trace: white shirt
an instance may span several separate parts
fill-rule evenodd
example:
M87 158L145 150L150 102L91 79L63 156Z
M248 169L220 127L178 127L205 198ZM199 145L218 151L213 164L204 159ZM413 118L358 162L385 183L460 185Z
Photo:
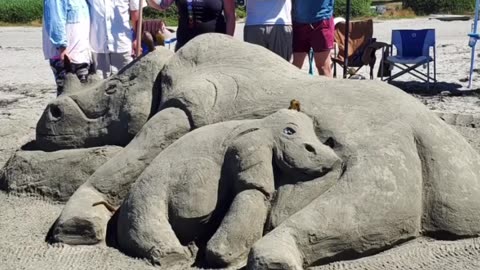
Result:
M130 23L130 11L134 11L139 10L140 0L88 0L90 8L91 25L90 32L90 42L93 52L98 53L120 53L131 52L132 48L132 33ZM145 2L142 0L142 7L146 6Z
M291 0L247 0L246 4L247 6L246 15L247 13L246 25L292 25L292 18L291 14L292 8L292 4ZM312 0L317 1L319 0Z
M90 26L88 21L83 22L72 24L67 24L66 27L67 44L66 52L71 62L76 64L87 63L91 63L91 58L90 45L88 41L89 31ZM43 43L44 53L45 59L54 59L60 56L59 51L52 43L48 38L45 27L43 27Z

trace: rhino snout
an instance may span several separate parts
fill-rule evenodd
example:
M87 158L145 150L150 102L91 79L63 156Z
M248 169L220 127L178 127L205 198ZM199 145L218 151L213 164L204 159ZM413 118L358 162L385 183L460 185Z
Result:
M304 143L304 148L308 153L309 159L308 163L310 163L310 169L307 169L308 173L315 174L322 176L333 170L339 169L343 166L343 162L341 158L329 147L325 145L321 144L316 144Z
M50 124L66 121L71 123L74 118L82 119L82 111L74 100L69 97L59 97L53 101L48 104L44 112L44 118L39 121L39 126L49 127Z
M67 96L61 96L48 104L36 126L36 139L39 149L50 151L82 147L98 146L102 144L101 140L106 132L107 125L106 121L99 121L102 119L95 116L95 118L89 118L75 100Z

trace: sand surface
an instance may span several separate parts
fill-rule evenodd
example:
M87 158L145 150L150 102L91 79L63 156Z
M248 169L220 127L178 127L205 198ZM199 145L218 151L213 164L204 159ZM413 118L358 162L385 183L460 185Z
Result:
M50 203L40 198L8 196L1 191L0 196L1 213L0 224L0 269L46 269L51 270L82 269L106 269L157 269L144 261L127 257L116 249L104 246L87 246L77 247L65 245L49 245L44 242L45 236L52 223L58 216L62 209L62 205Z
M58 245L50 246L43 241L48 229L62 209L62 205L49 202L40 198L8 196L0 191L0 269L141 269L156 269L144 261L131 258L114 249L103 246L88 246L74 247ZM54 80L48 64L42 57L41 28L1 27L0 32L0 109L0 169L18 147L34 138L36 123L47 103L55 97ZM423 84L407 82L398 85L417 97L432 110L449 114L465 114L480 117L480 100L477 93L480 85L476 72L473 90L466 89L466 82L461 82L468 76L470 53L467 37L472 21L463 21L443 22L426 18L399 20L375 22L374 35L381 41L389 42L391 29L402 29L435 28L437 32L437 77L439 82L435 90L427 91ZM480 269L480 239L469 239L451 242L445 241L437 241L422 238L407 243L373 256L357 260L336 263L314 268L319 270L332 269ZM480 152L480 138L478 129L467 124L462 126L454 126ZM236 38L243 38L243 24L237 26ZM365 69L362 74L367 75L369 70ZM303 70L309 70L306 62ZM403 81L409 81L410 77L405 77Z

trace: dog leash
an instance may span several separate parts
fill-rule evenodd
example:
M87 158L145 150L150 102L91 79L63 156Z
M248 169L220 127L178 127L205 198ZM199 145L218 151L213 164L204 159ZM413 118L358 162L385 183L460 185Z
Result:
M310 48L310 50L308 54L309 62L309 74L312 75L313 75L313 63L314 53L313 48Z

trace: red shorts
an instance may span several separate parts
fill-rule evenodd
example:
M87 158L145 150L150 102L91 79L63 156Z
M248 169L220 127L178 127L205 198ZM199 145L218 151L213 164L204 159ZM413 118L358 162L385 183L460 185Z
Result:
M316 52L320 52L327 51L333 48L334 40L334 21L333 16L332 18L319 21L315 23L311 24L298 23L294 22L293 25L293 51L298 53L303 52L309 52L311 47Z

